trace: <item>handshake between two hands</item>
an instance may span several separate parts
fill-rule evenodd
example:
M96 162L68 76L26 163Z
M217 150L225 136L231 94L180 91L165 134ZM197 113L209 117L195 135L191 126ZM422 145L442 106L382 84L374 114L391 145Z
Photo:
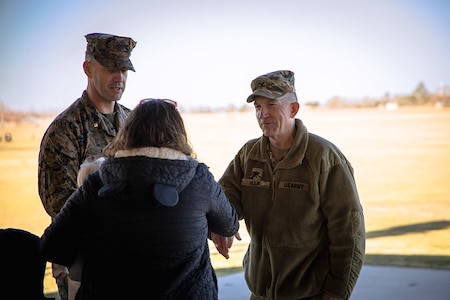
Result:
M221 255L227 259L229 258L229 250L231 247L233 243L234 239L235 236L238 241L242 240L238 232L233 236L229 237L224 237L211 232L210 235L211 239L214 243L216 248Z

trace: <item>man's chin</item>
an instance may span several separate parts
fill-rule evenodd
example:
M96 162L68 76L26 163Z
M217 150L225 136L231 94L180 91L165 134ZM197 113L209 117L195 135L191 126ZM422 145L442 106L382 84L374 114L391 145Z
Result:
M118 94L116 94L111 97L112 100L115 101L119 101L121 99L122 95L122 93Z
M269 131L264 131L263 129L263 132L262 132L265 137L270 137L270 135L271 135Z
M264 126L262 126L262 132L264 136L270 136L273 132L273 130L268 128Z

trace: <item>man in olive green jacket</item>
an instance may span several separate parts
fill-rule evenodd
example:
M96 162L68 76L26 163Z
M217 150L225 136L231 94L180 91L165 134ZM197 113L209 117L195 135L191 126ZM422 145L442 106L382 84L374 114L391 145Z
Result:
M256 116L263 133L261 137L247 142L238 152L219 181L229 199L237 210L240 219L244 219L251 239L244 261L245 280L251 292L251 299L313 299L324 300L349 298L356 283L363 263L365 250L365 229L363 212L350 163L334 144L309 132L300 119L294 119L299 109L294 83L294 73L284 69L260 76L253 80L251 85L253 92L246 101L255 103ZM232 240L212 234L212 238L221 254L227 257Z

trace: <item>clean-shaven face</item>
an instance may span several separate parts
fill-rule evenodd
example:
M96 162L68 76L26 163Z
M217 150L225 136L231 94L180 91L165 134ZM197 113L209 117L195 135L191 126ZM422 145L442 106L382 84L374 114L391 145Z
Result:
M103 100L112 102L120 100L125 89L128 72L128 70L114 70L108 69L99 64L98 62L94 60L90 62L92 66L92 83L98 94Z
M292 112L290 103L286 102L283 98L278 100L273 100L263 97L255 97L254 103L255 111L258 123L261 129L262 129L263 135L272 138L276 138L282 136L286 133L289 133L291 128L291 116Z

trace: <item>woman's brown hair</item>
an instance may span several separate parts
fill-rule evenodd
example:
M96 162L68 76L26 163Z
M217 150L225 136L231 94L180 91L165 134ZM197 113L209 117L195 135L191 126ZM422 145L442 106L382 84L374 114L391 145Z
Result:
M103 150L103 154L108 157L113 157L118 150L127 150L148 147L165 147L177 150L191 157L195 157L192 147L189 142L182 117L176 107L176 102L168 99L157 99L149 98L141 101L132 111L114 139Z

